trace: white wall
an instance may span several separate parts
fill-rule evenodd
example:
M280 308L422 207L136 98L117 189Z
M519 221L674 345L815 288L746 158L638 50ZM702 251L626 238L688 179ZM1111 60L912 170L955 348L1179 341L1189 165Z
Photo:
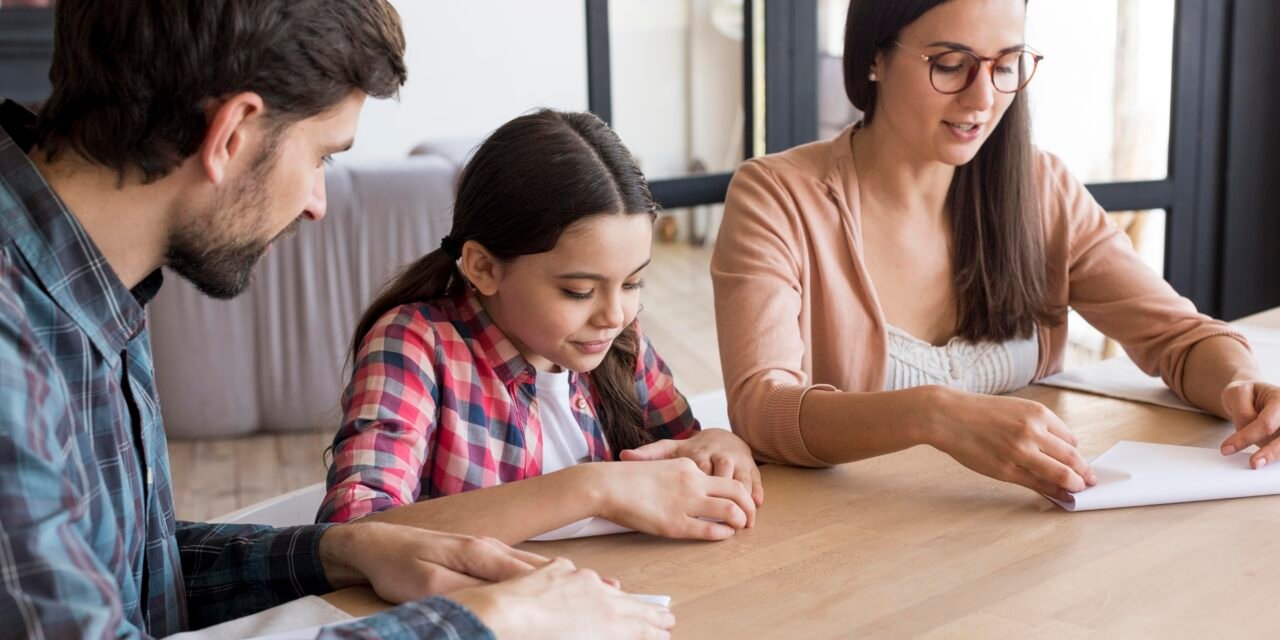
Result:
M542 106L585 111L587 105L585 3L580 0L391 0L401 15L406 34L409 79L398 101L369 101L362 114L355 147L339 159L354 163L405 156L418 143L428 139L480 138L506 121L533 108Z

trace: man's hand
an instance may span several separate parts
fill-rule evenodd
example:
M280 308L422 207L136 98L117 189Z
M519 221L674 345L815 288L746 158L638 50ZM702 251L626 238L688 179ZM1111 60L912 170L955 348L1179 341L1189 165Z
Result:
M399 603L500 581L523 575L549 563L547 558L510 547L497 540L429 531L409 526L372 522L358 522L332 527L320 539L320 554L327 578L335 589L368 582L380 598L391 603Z

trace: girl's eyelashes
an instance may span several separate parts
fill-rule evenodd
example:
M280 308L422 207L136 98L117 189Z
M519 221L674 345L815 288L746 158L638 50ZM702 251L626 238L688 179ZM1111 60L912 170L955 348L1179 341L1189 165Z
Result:
M569 298L575 300L590 300L593 296L595 290L579 291L563 288L560 290ZM638 290L644 288L645 284L644 279L636 282L623 284L623 289L629 291Z

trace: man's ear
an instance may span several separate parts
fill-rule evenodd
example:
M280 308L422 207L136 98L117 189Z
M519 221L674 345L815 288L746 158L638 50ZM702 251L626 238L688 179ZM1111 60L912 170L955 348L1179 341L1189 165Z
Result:
M265 112L264 102L257 93L245 92L233 96L222 102L209 107L209 124L203 141L198 152L201 168L212 183L216 185L222 183L232 162L255 146L249 143L257 137L259 145L263 143L264 126L251 126L260 122Z
M464 276L479 293L486 296L491 296L497 293L503 273L503 263L492 255L487 249L477 242L473 241L466 241L463 246L459 263L459 268Z

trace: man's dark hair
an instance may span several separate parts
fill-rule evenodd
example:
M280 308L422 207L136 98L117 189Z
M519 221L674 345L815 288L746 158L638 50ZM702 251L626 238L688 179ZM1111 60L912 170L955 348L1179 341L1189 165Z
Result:
M51 71L52 95L40 111L36 134L38 144L50 160L68 149L121 175L135 166L147 182L163 177L197 151L207 132L207 105L244 91L261 95L273 125L281 126L323 113L357 90L377 99L395 96L407 77L403 56L405 41L398 14L386 0L59 0L56 6L56 41Z

